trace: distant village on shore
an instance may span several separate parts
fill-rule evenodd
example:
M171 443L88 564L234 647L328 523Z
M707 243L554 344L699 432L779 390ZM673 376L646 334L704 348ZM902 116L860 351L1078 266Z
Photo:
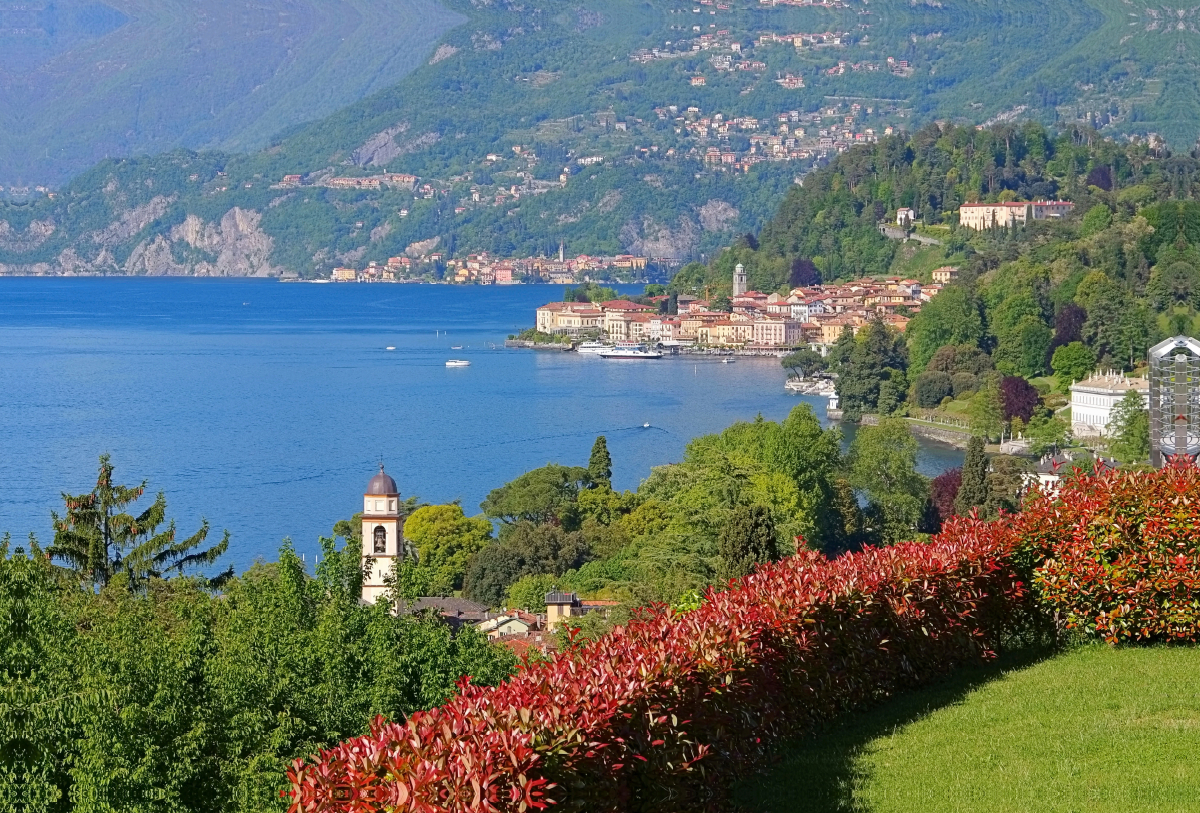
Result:
M902 332L914 314L958 274L954 266L934 270L932 284L894 277L793 288L788 294L748 291L745 268L739 264L735 270L729 311L715 310L713 302L680 293L675 299L676 312L671 314L667 295L646 298L646 303L620 299L603 302L552 302L537 308L535 330L542 334L583 339L593 337L614 341L629 341L747 349L780 349L799 346L828 346L835 343L847 327L854 333L876 317Z

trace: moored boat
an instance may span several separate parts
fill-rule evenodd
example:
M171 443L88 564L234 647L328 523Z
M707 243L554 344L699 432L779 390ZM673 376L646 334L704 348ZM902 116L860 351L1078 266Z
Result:
M465 367L470 366L471 362L467 360L452 359L445 362L445 367Z
M587 341L580 344L575 348L577 353L588 354L599 354L605 351L609 351L614 349L613 345L597 341Z
M622 342L618 341L612 349L599 352L600 357L608 359L661 359L664 355L656 350L650 349L640 342Z

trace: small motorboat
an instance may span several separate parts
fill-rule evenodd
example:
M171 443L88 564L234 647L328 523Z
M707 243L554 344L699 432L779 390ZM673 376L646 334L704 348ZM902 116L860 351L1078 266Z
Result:
M736 359L730 358L723 358L720 363L727 364L734 363Z
M644 423L642 428L651 428L651 424L649 422L645 422L647 423Z
M395 346L387 346L385 349L388 351L393 351L396 349Z
M471 362L467 360L452 359L445 362L445 367L466 367L470 366Z
M450 350L451 349L457 350L461 350L463 346L459 345L455 345L457 346L451 346Z

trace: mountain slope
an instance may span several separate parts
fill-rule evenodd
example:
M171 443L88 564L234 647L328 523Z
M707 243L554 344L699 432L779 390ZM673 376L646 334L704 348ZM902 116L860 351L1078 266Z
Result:
M177 147L249 150L261 148L281 129L324 116L392 84L424 61L443 32L466 19L433 0L207 0L62 0L12 3L0 0L0 185L58 185L106 157L161 152Z
M264 150L241 154L180 152L100 163L51 198L19 196L0 203L0 271L51 273L281 273L322 276L338 265L360 266L406 252L490 250L501 254L554 252L562 241L572 253L636 252L679 260L709 259L738 234L756 230L769 218L791 183L851 145L943 118L967 125L1028 119L1059 127L1083 122L1113 136L1163 134L1186 148L1200 126L1200 91L1188 72L1197 14L1131 0L1049 4L1028 0L871 0L832 0L824 7L765 6L750 0L702 0L693 6L662 0L585 1L449 0L450 9L464 18L404 80L326 117L281 133Z

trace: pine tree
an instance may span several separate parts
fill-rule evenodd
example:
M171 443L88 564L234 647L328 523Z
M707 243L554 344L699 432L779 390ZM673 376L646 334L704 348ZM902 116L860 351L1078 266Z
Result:
M51 559L61 562L88 584L102 588L119 574L124 573L132 590L151 578L160 578L172 572L179 574L186 568L213 563L227 550L229 538L228 531L220 542L206 549L201 549L209 531L207 520L191 537L177 541L174 521L161 533L156 530L165 521L166 500L160 491L153 504L136 517L124 510L144 494L146 482L134 488L113 483L113 465L108 455L101 455L98 482L91 492L80 495L63 494L66 511L65 518L51 512L56 537L46 552ZM232 575L231 569L210 581L214 586Z
M973 507L983 508L990 503L990 490L988 480L988 461L984 451L984 442L981 437L973 436L969 442L962 470L961 483L955 501L955 508L958 515L967 516Z
M749 575L758 563L777 560L779 556L774 525L767 508L757 506L740 506L735 509L719 538L719 551L723 578L728 579L740 578Z
M592 482L597 485L603 485L611 487L612 467L612 460L607 448L606 437L602 435L597 437L592 448L588 466L588 473Z

